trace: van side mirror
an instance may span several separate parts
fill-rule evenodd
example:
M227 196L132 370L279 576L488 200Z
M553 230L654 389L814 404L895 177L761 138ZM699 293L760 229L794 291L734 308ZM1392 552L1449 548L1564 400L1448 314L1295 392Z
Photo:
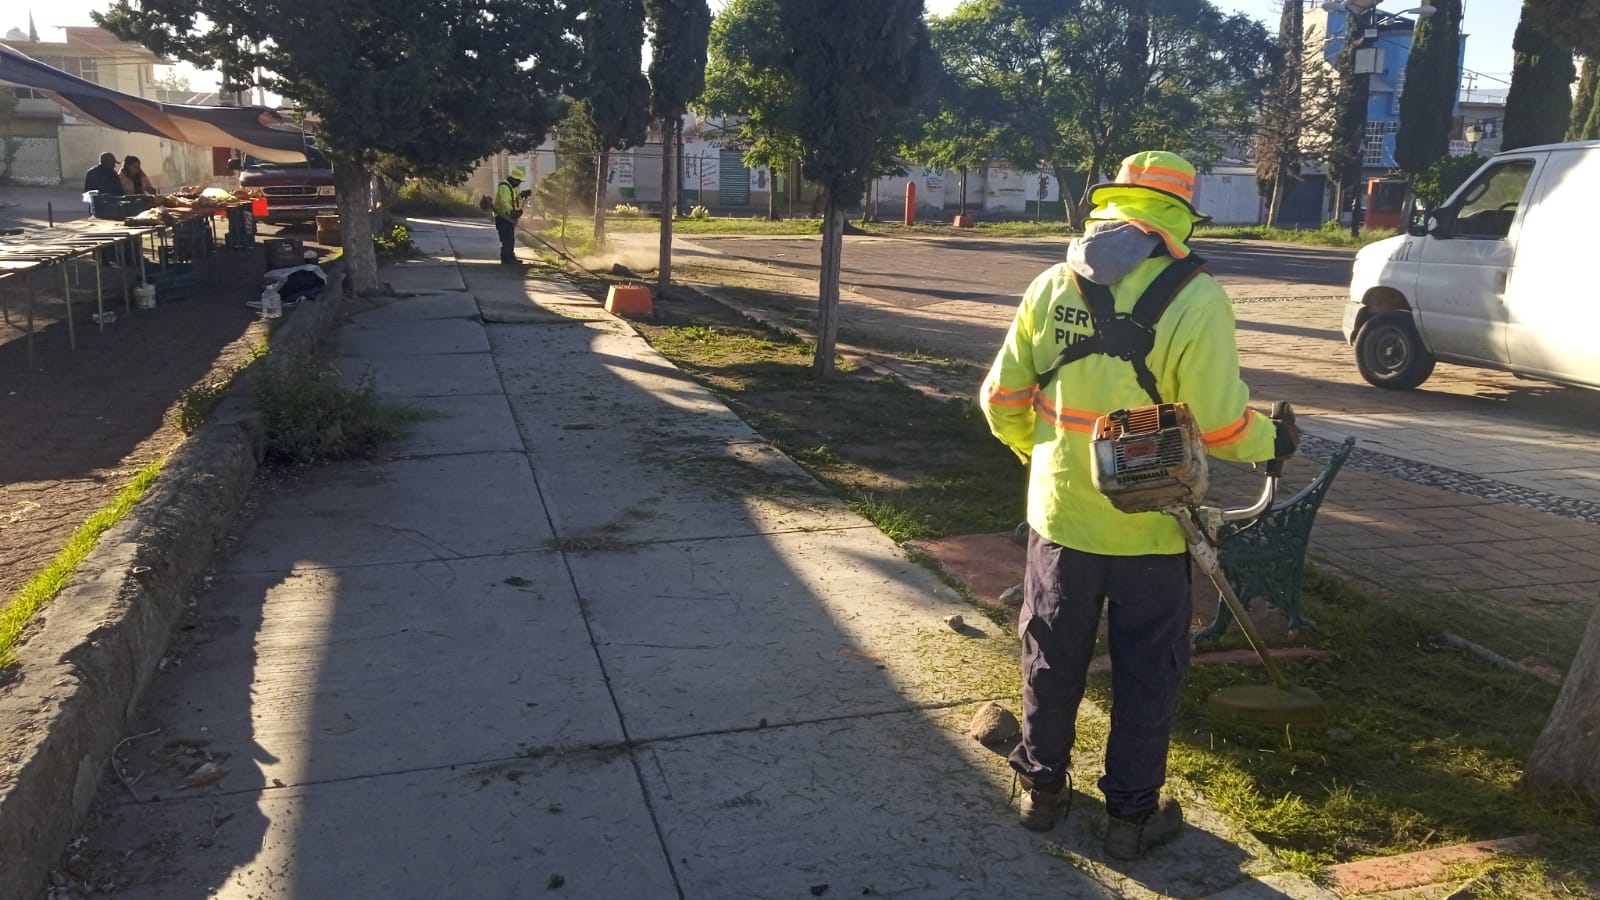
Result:
M242 167L242 160L238 157L230 157L227 163L227 168L231 171L238 172Z
M1414 237L1422 237L1429 234L1431 222L1436 224L1431 210L1423 208L1413 210L1408 221L1406 229L1407 234Z

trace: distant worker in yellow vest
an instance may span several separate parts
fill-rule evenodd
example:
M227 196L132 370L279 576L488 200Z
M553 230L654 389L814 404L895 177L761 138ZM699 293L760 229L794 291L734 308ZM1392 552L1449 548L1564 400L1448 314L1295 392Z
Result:
M531 190L518 190L527 177L525 168L520 165L513 167L505 179L497 185L493 201L493 216L501 247L500 262L507 265L515 265L519 263L515 253L516 243L516 223L523 214L523 202L531 194Z
M1165 402L1188 404L1212 455L1234 461L1262 461L1294 453L1299 432L1247 407L1248 389L1241 379L1231 302L1187 245L1196 224L1206 219L1193 208L1195 169L1185 158L1168 152L1141 152L1123 160L1115 181L1095 186L1085 234L1068 244L1067 261L1042 272L1028 288L981 391L980 403L993 433L1030 465L1027 505L1030 530L1019 633L1023 646L1023 738L1009 759L1024 784L1020 824L1039 832L1052 828L1071 805L1070 768L1077 716L1105 602L1112 675L1111 723L1100 784L1109 816L1104 851L1115 858L1134 858L1180 835L1184 818L1177 801L1163 796L1170 734L1191 649L1191 582L1184 535L1172 517L1156 512L1125 515L1093 486L1090 435L1097 417L1115 410Z

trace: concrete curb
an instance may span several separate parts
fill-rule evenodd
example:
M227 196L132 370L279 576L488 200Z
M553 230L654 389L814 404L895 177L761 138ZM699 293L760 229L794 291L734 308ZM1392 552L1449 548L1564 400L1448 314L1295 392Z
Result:
M243 386L236 386L211 420L178 449L143 501L121 522L104 534L74 575L70 585L36 618L0 701L0 730L8 736L0 765L0 897L26 897L38 894L52 865L88 811L108 762L160 661L197 580L245 498L257 469L260 435ZM322 299L295 306L272 336L272 351L252 365L282 366L295 357L310 354L336 323L342 299L342 267L334 267Z

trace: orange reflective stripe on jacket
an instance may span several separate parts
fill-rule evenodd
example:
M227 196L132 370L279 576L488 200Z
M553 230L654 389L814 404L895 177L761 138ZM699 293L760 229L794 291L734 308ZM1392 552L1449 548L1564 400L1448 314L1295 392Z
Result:
M1032 404L1037 388L1033 386L1018 390L1009 390L1001 387L997 384L991 383L988 387L986 402L992 405L1010 407L1026 407Z
M1057 427L1065 430L1088 434L1093 433L1095 423L1099 417L1096 413L1074 409L1057 407L1040 391L1034 398L1034 407L1037 412Z
M1203 434L1201 439L1211 448L1228 446L1241 440L1247 433L1252 420L1253 411L1247 409L1238 419L1222 427Z

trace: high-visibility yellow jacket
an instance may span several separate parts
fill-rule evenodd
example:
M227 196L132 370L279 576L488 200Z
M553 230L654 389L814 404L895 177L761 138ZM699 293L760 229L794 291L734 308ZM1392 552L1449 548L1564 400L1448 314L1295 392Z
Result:
M494 214L499 218L510 219L514 211L520 206L519 201L518 191L506 181L502 180L497 186L493 201Z
M980 404L995 435L1031 463L1027 505L1029 526L1053 542L1085 552L1118 556L1182 553L1186 547L1179 525L1164 513L1121 513L1093 486L1089 445L1096 418L1113 410L1148 405L1152 401L1138 384L1131 362L1097 353L1064 366L1043 391L1036 381L1067 343L1093 335L1086 304L1076 289L1066 263L1042 272L1027 289L1002 348L981 388ZM1164 401L1188 403L1213 457L1238 461L1264 461L1274 456L1275 425L1265 414L1247 409L1248 387L1241 381L1232 306L1221 286L1204 272L1185 285L1157 323L1153 350L1146 358ZM1112 287L1118 312L1130 313L1140 294L1172 260L1165 257L1147 260Z

